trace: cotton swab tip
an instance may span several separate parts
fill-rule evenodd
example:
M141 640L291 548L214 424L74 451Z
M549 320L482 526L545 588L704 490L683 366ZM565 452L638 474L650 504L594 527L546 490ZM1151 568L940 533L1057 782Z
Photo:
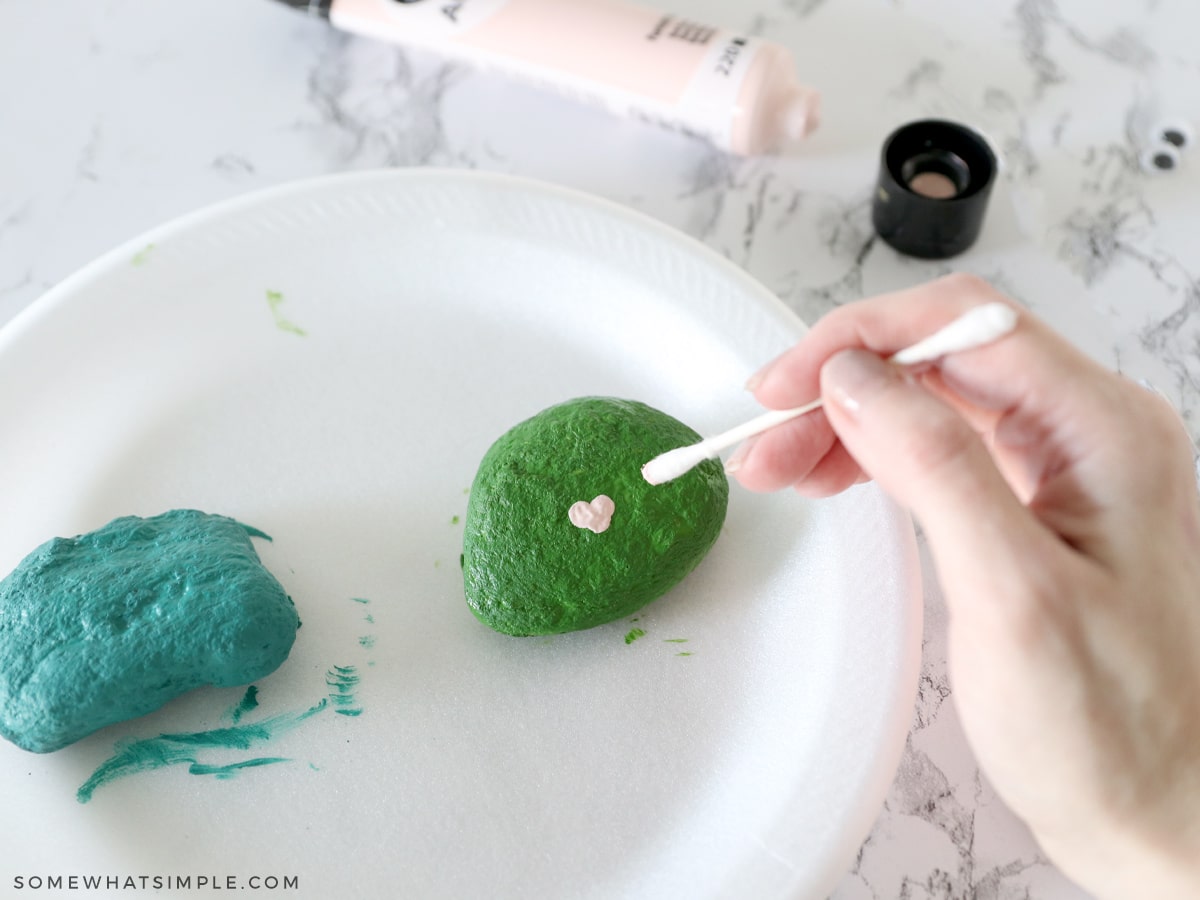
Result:
M644 465L641 470L644 480L652 485L659 485L678 478L711 456L699 443L674 449L659 455Z
M889 360L902 366L932 361L940 357L990 344L1012 331L1017 326L1018 314L1012 307L1000 302L992 302L971 309L934 334L894 354Z

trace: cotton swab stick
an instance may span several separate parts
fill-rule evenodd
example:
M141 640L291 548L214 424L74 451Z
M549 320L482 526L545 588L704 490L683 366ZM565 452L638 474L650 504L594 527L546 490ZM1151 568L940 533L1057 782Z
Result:
M1002 303L994 302L973 308L932 335L890 356L889 361L898 365L913 365L989 344L1012 331L1017 323L1017 311ZM705 460L715 458L723 451L749 438L821 407L824 403L819 399L802 406L789 409L770 411L723 433L691 445L670 450L654 458L643 466L641 472L647 483L658 485L678 478Z

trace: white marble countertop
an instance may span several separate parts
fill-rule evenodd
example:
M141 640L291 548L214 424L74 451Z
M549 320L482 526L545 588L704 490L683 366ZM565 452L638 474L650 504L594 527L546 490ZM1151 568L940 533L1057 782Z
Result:
M663 9L773 38L795 53L801 78L824 94L823 126L798 152L785 158L732 159L700 143L435 58L344 35L269 0L211 0L202 4L122 0L0 1L0 324L94 256L167 219L236 194L306 176L382 166L468 167L525 175L580 188L642 210L700 239L751 272L810 322L841 302L959 270L982 274L1034 309L1100 360L1158 388L1180 407L1194 438L1200 436L1200 177L1200 146L1171 173L1146 174L1138 163L1154 122L1175 117L1200 128L1200 8L1187 0L986 0L662 0ZM960 731L946 672L944 609L933 578L928 577L924 666L914 724L898 776L872 834L834 896L841 900L868 898L1072 898L1084 896L1048 863L982 777ZM1001 152L1002 168L982 238L966 255L942 264L901 258L872 235L869 210L879 146L895 125L926 116L952 117L985 131Z

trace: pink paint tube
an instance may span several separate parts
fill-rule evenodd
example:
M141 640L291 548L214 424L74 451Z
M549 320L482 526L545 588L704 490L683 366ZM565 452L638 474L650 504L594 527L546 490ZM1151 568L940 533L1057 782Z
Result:
M710 140L720 148L742 155L780 151L804 138L817 125L818 93L797 83L790 53L778 44L615 0L282 0L290 5L329 19L337 28L397 44L423 48L546 87L572 98Z

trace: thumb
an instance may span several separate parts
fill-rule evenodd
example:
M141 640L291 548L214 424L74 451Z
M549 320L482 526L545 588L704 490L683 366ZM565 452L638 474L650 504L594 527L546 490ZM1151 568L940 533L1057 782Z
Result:
M983 568L990 577L1011 565L1021 572L1034 543L1044 546L1048 533L1038 520L1021 504L994 463L982 439L958 413L915 383L898 367L869 352L852 348L832 356L821 369L821 385L826 415L842 443L866 473L919 519L929 540L942 576L946 581L978 578Z

